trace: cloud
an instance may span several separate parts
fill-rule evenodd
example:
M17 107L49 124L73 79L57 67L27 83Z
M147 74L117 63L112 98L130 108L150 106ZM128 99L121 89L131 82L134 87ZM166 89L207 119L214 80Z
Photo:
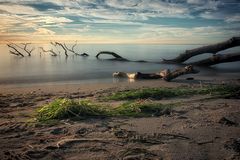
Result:
M28 6L19 5L15 4L0 4L0 11L12 14L26 14L35 15L40 13L33 8Z
M36 29L36 31L32 34L37 35L54 35L55 33L55 32L45 28L40 28Z
M226 17L225 21L229 23L234 22L240 22L240 13L239 15L235 15L227 17Z
M76 31L81 32L88 32L89 31L91 27L89 25L85 25L87 26L84 26L80 28L75 29Z
M56 10L61 10L65 7L61 6L60 6L54 3L50 2L29 2L31 3L27 3L26 5L34 8L39 11Z
M44 16L39 16L37 17L30 17L26 18L26 19L31 21L35 23L39 23L50 24L57 24L68 23L73 22L73 21L64 17L60 17Z
M66 0L57 0L53 1L49 0L14 0L0 1L0 17L1 21L0 32L3 35L41 35L55 36L62 35L71 35L105 37L112 38L117 35L125 40L132 36L132 40L139 38L139 36L144 39L149 39L148 36L153 38L155 42L164 38L169 39L169 37L176 38L191 37L190 39L195 36L204 37L217 36L222 37L227 36L227 34L232 35L233 31L240 27L240 16L239 12L240 4L238 0L127 0ZM234 25L234 29L230 27ZM225 27L229 29L224 30Z

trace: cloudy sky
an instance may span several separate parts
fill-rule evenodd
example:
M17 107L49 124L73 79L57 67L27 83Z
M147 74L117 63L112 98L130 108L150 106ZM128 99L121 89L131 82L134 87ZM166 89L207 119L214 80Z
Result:
M142 43L187 44L199 44L212 43L230 38L231 37L240 35L240 0L51 0L0 0L0 42L13 41L27 41L44 42L52 40L67 41L72 41L77 40L83 43Z

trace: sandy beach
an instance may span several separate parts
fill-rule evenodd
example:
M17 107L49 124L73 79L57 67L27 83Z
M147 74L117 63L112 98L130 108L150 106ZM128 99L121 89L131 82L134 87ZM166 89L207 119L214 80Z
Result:
M141 81L132 83L122 82L124 83L80 85L59 85L19 87L13 86L1 86L0 101L1 108L0 129L0 159L4 160L11 159L91 159L171 159L239 159L240 154L239 149L240 141L239 136L240 130L239 126L240 122L239 96L224 98L211 98L211 95L197 95L163 99L157 101L161 103L182 102L179 106L174 108L169 115L156 116L150 117L113 117L89 118L75 121L68 119L61 120L57 123L51 124L39 124L34 122L33 118L37 108L42 105L48 103L57 98L84 99L90 99L97 102L99 97L119 91L143 88L153 88L166 87L170 88L185 87L195 88L210 82L188 81L181 79L174 82L154 81ZM238 80L224 81L224 83L230 83L239 84ZM121 102L110 101L105 103L116 104ZM223 83L223 81L213 81L210 83Z

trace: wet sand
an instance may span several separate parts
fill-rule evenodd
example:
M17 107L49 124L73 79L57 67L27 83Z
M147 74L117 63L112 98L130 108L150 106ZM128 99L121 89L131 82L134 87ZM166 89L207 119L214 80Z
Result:
M180 159L240 159L240 130L239 126L240 122L240 97L216 98L211 98L211 95L198 95L160 100L161 103L181 102L181 105L174 108L170 115L155 117L131 118L126 117L98 118L89 118L76 121L72 120L62 120L58 123L50 125L41 125L32 122L35 111L38 107L51 101L56 98L65 97L75 99L90 99L96 101L98 97L121 90L151 87L176 87L181 86L194 87L198 87L207 83L235 83L239 84L238 80L220 81L187 81L182 78L173 82L153 81L141 81L133 83L92 84L84 85L55 85L43 86L45 85L19 87L13 86L0 86L0 104L1 108L0 115L0 159L58 159L62 160L89 159L123 159L127 160L134 159Z

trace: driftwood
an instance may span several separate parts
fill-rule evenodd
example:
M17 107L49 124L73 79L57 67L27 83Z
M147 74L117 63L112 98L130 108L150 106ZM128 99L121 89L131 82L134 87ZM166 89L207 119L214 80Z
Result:
M226 41L219 43L210 45L197 48L191 50L187 50L183 53L181 54L177 57L173 59L167 60L164 59L165 62L171 62L180 63L184 62L190 58L194 56L206 53L210 53L215 54L220 51L230 48L238 46L240 46L240 37L234 37Z
M21 45L19 45L14 43L10 43L6 45L11 49L13 49L9 51L11 54L19 56L24 57L24 53L23 55L22 51L28 54L28 56L31 56L32 51L36 48L32 47L31 50L28 50L28 45L32 44L30 43L21 43Z
M75 51L74 49L77 45L77 40L72 46L71 48L66 45L65 43L63 44L67 51L68 50L70 52L71 52L77 56L86 56L84 57L89 56L87 53L80 54Z
M165 75L164 73L162 79L167 81L171 81L171 80L176 78L182 75L189 74L195 74L199 72L200 71L195 70L192 65L187 65L189 66L186 66L183 68L178 69L172 72L167 72Z
M162 61L158 62L150 62L142 60L139 60L135 61L124 58L116 53L108 51L104 51L100 52L96 55L97 59L99 59L99 56L103 54L111 55L115 58L110 59L106 59L109 60L120 61L135 62L139 62L158 63L183 63L191 57L206 53L212 53L213 55L212 57L202 60L195 62L184 64L189 65L208 66L209 66L221 63L229 62L240 61L239 57L240 53L235 53L221 54L217 54L217 52L230 48L238 46L240 46L240 37L234 37L226 41L219 43L201 47L190 50L186 50L185 52L181 54L177 57L173 59L168 60L164 59Z
M212 57L206 59L191 63L192 65L205 66L209 66L221 63L229 62L240 61L240 52L235 52L237 53L220 54L213 55Z
M14 51L9 50L11 51L9 51L11 54L23 57L25 56L19 51L18 52L18 48L17 50L14 46L11 45L13 44L7 44L8 47L14 50Z
M133 79L162 79L166 81L171 81L171 80L176 78L182 75L189 74L193 74L198 73L198 71L194 69L192 65L188 65L183 68L178 69L171 72L169 69L167 69L157 73L143 73L139 72L135 73L115 72L113 73L113 77L118 78L129 78L130 80Z
M110 55L114 57L115 58L108 59L106 60L116 61L120 61L135 62L140 62L144 63L148 61L142 60L135 60L137 61L126 59L128 58L123 58L123 57L114 52L106 51L102 51L100 52L96 55L97 60L98 59L100 59L99 56L105 54L106 55Z
M115 58L109 60L123 61L130 61L128 59L124 58L117 54L113 52L107 51L102 51L100 52L96 55L97 60L98 58L99 60L99 56L104 54L107 55L111 55Z
M51 56L57 56L57 54L53 49L47 50L46 50L42 47L38 47L44 52L49 52Z
M32 47L34 48L31 48L31 50L28 50L27 46L31 44L32 43L20 43L25 47L21 48L29 55L27 56L31 56L32 51L36 48Z
M51 44L55 46L55 47L60 46L64 51L65 56L68 57L67 50L62 43L56 42L51 42Z

